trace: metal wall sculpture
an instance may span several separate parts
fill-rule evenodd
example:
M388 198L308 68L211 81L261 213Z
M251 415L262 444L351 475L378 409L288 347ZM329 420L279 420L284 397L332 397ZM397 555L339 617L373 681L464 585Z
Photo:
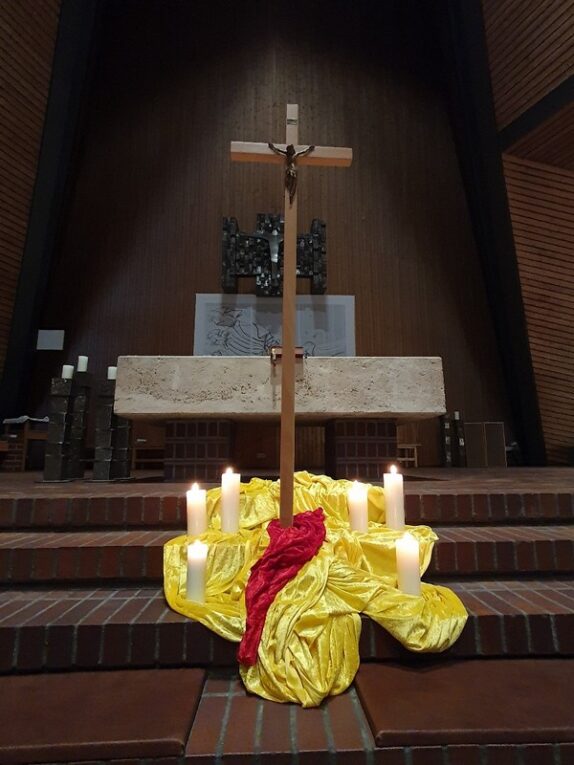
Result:
M257 296L280 296L282 291L283 245L283 216L259 213L257 217L257 227L255 232L248 234L240 232L237 218L223 218L222 262L222 288L225 293L237 293L239 277L255 277ZM318 219L313 219L309 233L301 234L297 236L297 277L311 279L311 294L324 294L326 290L326 224Z

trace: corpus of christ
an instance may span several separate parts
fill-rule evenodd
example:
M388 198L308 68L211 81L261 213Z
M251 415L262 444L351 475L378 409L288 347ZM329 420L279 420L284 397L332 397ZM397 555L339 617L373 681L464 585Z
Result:
M397 1L342 3L209 3L24 0L0 10L5 108L0 127L3 178L0 213L0 615L0 763L173 764L244 762L439 763L568 763L574 756L574 722L568 701L574 673L570 650L574 618L574 427L569 253L568 214L573 211L568 40L574 30L557 8L524 9L519 3Z

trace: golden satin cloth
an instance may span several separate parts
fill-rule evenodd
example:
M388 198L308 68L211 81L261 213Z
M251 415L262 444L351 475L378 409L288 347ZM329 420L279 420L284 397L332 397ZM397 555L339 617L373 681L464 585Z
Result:
M268 611L255 666L239 668L247 690L276 702L296 702L306 707L318 706L325 697L343 692L351 684L359 665L360 613L366 614L393 635L404 647L417 652L440 652L450 647L458 638L466 622L467 612L458 597L447 588L423 583L421 597L405 595L396 588L395 540L404 532L385 528L384 491L379 487L368 487L369 530L366 534L349 531L346 494L352 482L301 472L295 474L294 514L322 507L325 513L326 539L320 550L278 594ZM267 523L279 514L279 483L256 478L241 486L241 530L235 535L220 532L220 487L207 491L209 530L198 538L210 545L207 562L205 605L186 600L187 535L170 540L164 547L164 588L167 601L173 609L201 623L228 640L239 642L244 632L246 618L244 592L251 566L260 558L268 544ZM428 526L406 527L420 543L421 574L428 568L436 535Z

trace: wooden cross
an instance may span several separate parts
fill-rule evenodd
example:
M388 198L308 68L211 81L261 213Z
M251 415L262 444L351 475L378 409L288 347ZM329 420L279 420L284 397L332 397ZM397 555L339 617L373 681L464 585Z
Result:
M276 144L232 141L231 146L231 160L243 162L264 162L285 165L285 203L284 226L282 328L281 420L280 431L280 522L283 527L292 525L293 515L293 486L295 443L295 357L297 237L297 165L348 167L352 161L352 149L343 147L305 146L298 145L298 104L288 104L286 114L286 144Z

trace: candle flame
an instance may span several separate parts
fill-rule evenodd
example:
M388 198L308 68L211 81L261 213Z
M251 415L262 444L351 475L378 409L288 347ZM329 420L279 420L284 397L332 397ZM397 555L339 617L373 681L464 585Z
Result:
M395 465L391 465L390 470L391 473L393 474L397 474L397 466Z
M233 470L232 467L228 467L225 472L227 474L233 474Z
M353 483L353 489L358 489L360 485L360 484L356 479Z
M198 491L199 488L198 483L193 483L191 487L191 491Z

